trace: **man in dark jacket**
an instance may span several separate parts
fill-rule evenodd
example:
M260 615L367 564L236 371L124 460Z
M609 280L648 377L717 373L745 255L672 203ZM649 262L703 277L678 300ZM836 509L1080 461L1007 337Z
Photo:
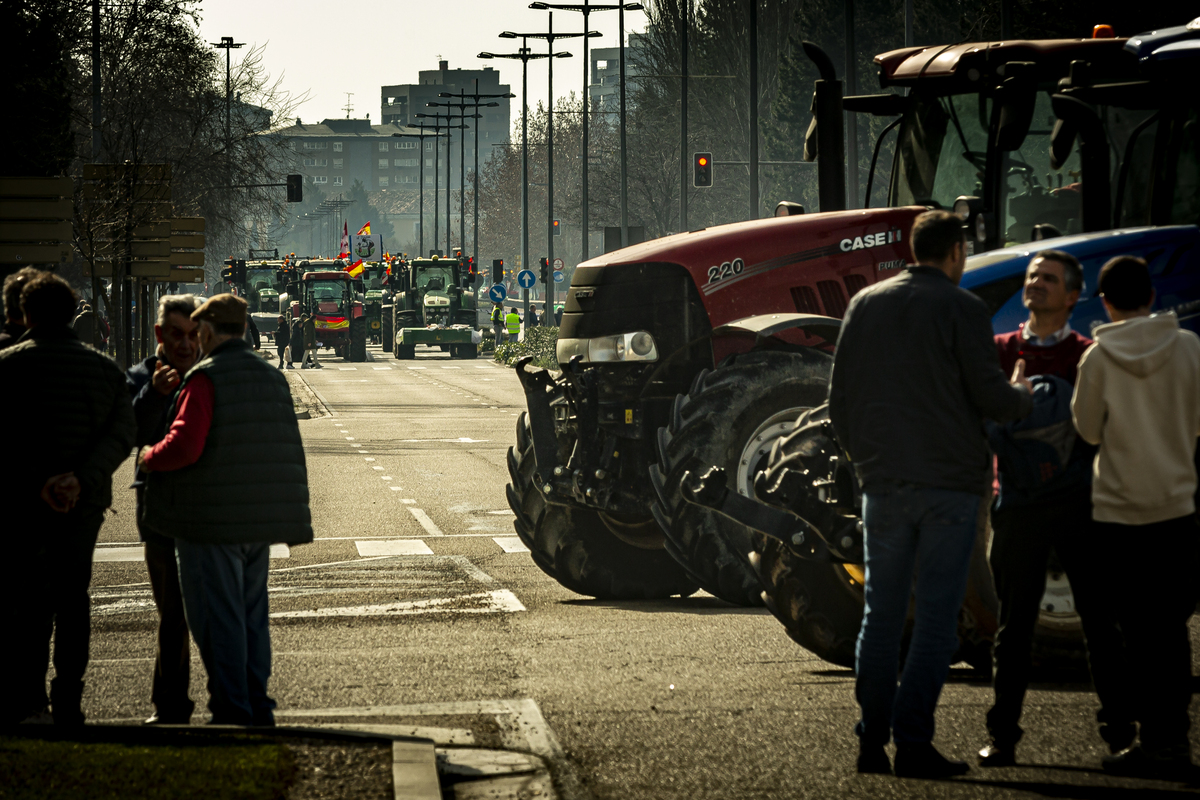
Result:
M290 338L290 332L288 323L285 316L279 315L275 338L275 342L279 363L278 368L283 370L285 351L288 347Z
M290 320L289 333L288 363L290 369L294 364L296 355L298 350L302 353L303 343L303 320L302 316L296 316Z
M170 428L162 442L139 451L138 465L149 474L141 522L149 529L175 537L180 580L187 620L208 673L213 724L272 725L274 702L266 693L271 667L268 616L267 574L271 542L298 544L312 541L305 457L287 380L254 353L244 339L246 302L228 293L209 299L191 317L199 323L202 360L187 374L175 400ZM270 482L269 491L262 484L265 475Z
M152 696L155 714L146 720L147 724L188 724L195 705L188 696L190 676L190 641L179 584L174 539L146 529L141 523L139 514L139 534L144 544L148 575L159 618ZM155 331L159 352L126 371L126 378L131 396L137 428L136 446L140 448L161 441L171 420L169 412L176 389L199 357L198 326L190 317L197 307L194 295L166 295L160 300ZM138 471L135 477L139 512L144 502L144 474Z
M1070 397L1080 358L1092 341L1071 329L1069 319L1084 287L1082 267L1074 256L1061 250L1037 252L1027 268L1022 300L1031 317L1016 331L994 337L1002 370L1010 371L1021 361L1030 376L1046 376L1035 389L1035 412L1019 423L988 426L998 458L1000 490L991 510L993 536L989 558L999 601L999 625L993 646L995 703L986 715L990 741L978 754L982 766L1007 766L1015 763L1015 748L1023 733L1019 723L1030 676L1033 641L1052 550L1065 571L1085 635L1093 679L1102 705L1097 715L1101 734L1114 754L1131 745L1136 732L1132 681L1124 669L1124 648L1109 585L1102 579L1092 515L1091 478L1095 449L1077 437L1071 418ZM1056 437L1062 453L1046 444Z
M0 641L4 641L5 655L0 661L1 701L0 724L45 713L49 644L53 629L55 674L49 698L55 724L78 725L84 721L81 703L90 636L90 600L88 594L94 545L112 496L112 474L129 454L134 440L134 420L122 373L113 361L81 342L70 328L77 298L67 283L51 273L40 273L26 282L19 299L27 331L17 345L0 352L0 418L10 421L5 445L14 456L0 463L0 485L4 485L8 519L20 521L20 530L7 537L3 574L0 578Z
M859 772L888 773L892 771L884 746L894 737L896 744L895 774L912 777L945 777L967 772L967 764L946 759L932 746L935 707L957 645L957 622L983 498L991 483L991 457L982 427L984 418L1006 421L1026 415L1032 404L1027 382L1018 370L1011 385L999 367L987 308L979 298L957 286L965 265L965 243L961 219L946 211L932 211L918 216L910 238L919 265L857 294L847 310L838 340L830 390L830 418L857 471L864 493L866 579L864 616L857 644L857 698L861 707ZM915 624L898 690L899 649L915 579Z
M26 329L20 306L20 297L23 286L32 278L42 274L40 270L30 267L25 267L5 277L3 285L3 297L5 312L5 320L3 328L0 332L0 351L16 344Z

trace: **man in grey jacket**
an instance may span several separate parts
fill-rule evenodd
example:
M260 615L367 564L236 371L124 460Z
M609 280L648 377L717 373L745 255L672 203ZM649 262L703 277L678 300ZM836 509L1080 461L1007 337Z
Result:
M916 218L910 241L919 264L856 295L847 310L838 341L830 390L830 418L857 471L864 493L866 580L864 617L857 644L857 698L861 707L859 772L886 773L892 771L884 746L895 737L897 776L938 778L966 773L967 764L946 759L933 747L934 711L957 644L957 619L966 589L968 567L983 498L990 488L991 458L982 424L985 417L1001 422L1024 417L1033 403L1020 361L1010 383L999 366L989 314L983 301L957 286L966 264L962 220L946 211L930 211ZM895 676L915 572L916 623L898 690Z

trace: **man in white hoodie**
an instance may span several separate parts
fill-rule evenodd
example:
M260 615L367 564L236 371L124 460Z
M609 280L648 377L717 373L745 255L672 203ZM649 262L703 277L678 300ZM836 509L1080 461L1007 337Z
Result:
M1154 294L1146 261L1122 255L1102 266L1098 287L1111 323L1095 329L1095 343L1082 356L1071 408L1081 438L1100 447L1093 466L1093 516L1097 523L1098 547L1111 555L1110 587L1119 594L1120 622L1139 697L1140 744L1105 759L1104 768L1109 772L1170 777L1192 772L1188 742L1191 663L1187 622L1195 607L1195 568L1200 542L1194 499L1197 487L1195 452L1200 429L1200 337L1179 328L1175 313L1151 314ZM1179 566L1175 575L1163 574L1164 561Z

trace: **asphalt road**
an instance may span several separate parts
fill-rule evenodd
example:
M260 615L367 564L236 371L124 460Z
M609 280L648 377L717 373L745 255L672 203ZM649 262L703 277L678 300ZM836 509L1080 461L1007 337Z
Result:
M1104 745L1094 730L1096 702L1088 684L1069 680L1036 684L1027 701L1020 767L970 773L963 779L939 783L854 774L856 708L851 673L820 661L790 641L766 611L735 608L704 594L661 602L597 602L567 592L537 568L516 538L505 498L505 455L525 402L512 371L486 360L459 361L423 348L416 361L398 362L372 347L370 363L348 364L323 350L323 369L292 373L311 389L314 416L299 423L306 444L316 542L290 549L276 548L271 577L274 674L271 687L282 722L405 725L443 741L542 750L566 796L607 798L957 797L1158 798L1200 794L1200 787L1109 778L1098 771ZM133 467L127 463L117 475L115 511L101 532L94 573L92 658L84 706L91 720L132 721L148 716L156 620L135 531L133 492L121 490ZM936 744L947 754L968 759L984 741L983 717L992 693L966 669L954 669L940 703ZM204 670L195 657L192 696L201 703L193 722L203 722ZM1200 673L1200 621L1193 616L1193 673ZM1192 735L1193 757L1200 762L1199 725ZM1200 701L1193 701L1192 717L1200 721Z

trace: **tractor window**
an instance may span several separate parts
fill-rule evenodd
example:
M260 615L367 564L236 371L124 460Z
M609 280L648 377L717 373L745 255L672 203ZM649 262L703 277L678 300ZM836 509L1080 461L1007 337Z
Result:
M1172 184L1169 224L1200 224L1200 114L1194 106L1183 111L1173 125L1171 140L1168 145L1166 177Z
M424 269L419 272L417 276L417 288L423 291L444 291L452 284L452 277L450 269Z
M897 146L899 163L891 205L897 206L918 204L950 209L958 197L966 195L981 196L992 101L977 94L940 97L918 96L905 113Z
M311 285L309 290L316 313L324 315L344 315L346 312L343 293L345 284L339 281L314 281Z
M1004 245L1032 242L1034 225L1050 225L1062 235L1081 232L1081 194L1082 178L1078 148L1074 148L1061 170L1052 170L1049 160L1050 138L1055 122L1049 91L1040 91L1037 95L1030 129L1020 149L1004 153L1001 187L1001 206L1004 210Z

